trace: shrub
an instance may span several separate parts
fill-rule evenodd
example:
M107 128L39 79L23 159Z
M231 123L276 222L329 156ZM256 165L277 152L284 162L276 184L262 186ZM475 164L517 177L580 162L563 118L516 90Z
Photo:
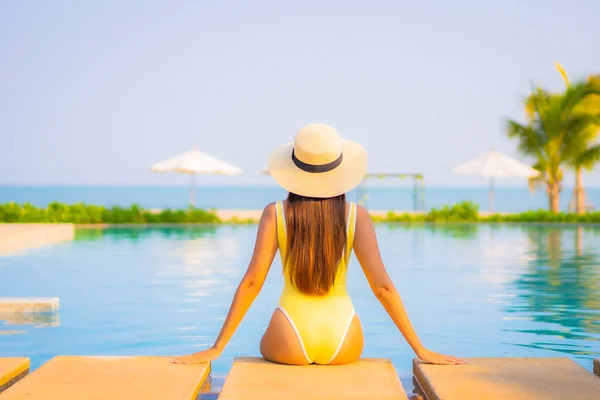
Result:
M158 213L154 213L135 204L127 208L116 206L109 207L90 205L80 203L70 205L54 202L43 208L39 208L27 203L22 205L12 203L0 204L0 222L11 223L64 223L87 224L105 223L112 224L177 223L217 223L221 222L214 211L207 211L202 209L190 208L186 210L175 210L165 209Z

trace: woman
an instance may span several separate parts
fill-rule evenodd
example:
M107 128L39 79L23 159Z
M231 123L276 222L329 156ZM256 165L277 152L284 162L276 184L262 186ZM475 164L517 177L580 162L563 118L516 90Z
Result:
M360 322L346 290L346 275L350 255L353 248L372 290L418 357L427 362L439 364L464 364L459 359L428 350L421 343L411 324L398 294L382 263L372 220L364 208L346 202L345 193L356 187L365 176L368 156L362 146L350 140L342 140L334 129L324 124L312 124L298 132L293 143L277 148L270 157L268 167L272 176L289 194L287 201L267 205L260 220L254 252L248 268L237 290L224 324L214 345L207 350L173 359L172 362L186 364L207 362L218 358L261 289L276 253L279 248L283 264L284 286L278 307L274 312L260 344L260 351L264 358L277 363L299 365L316 364L346 364L357 360L363 351L363 334Z

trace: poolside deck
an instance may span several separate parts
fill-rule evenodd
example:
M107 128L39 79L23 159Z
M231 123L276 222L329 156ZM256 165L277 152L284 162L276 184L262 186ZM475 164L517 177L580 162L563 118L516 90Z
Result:
M66 241L73 240L74 236L75 228L73 224L64 224L60 223L44 224L30 223L32 224L15 223L5 224L3 222L0 226L0 256L8 256L22 253L31 249L50 245Z
M170 399L195 400L210 371L210 364L182 365L170 363L167 357L111 357L57 356L0 395L1 400L14 400L18 399L41 400L83 399L88 400L128 400L132 399L159 400Z
M600 398L600 380L595 376L568 358L472 358L466 360L469 364L458 366L448 366L424 364L416 358L413 363L413 371L417 381L428 400L453 399L465 400L469 399L504 400L508 399L531 400L562 400L575 398L579 400L596 400Z
M30 362L29 358L22 357L14 358L4 358L0 357L0 392L2 392L29 373L30 366Z
M393 365L389 360L379 359L363 359L351 364L338 366L295 366L281 365L268 362L261 358L236 358L232 368L225 381L219 400L259 400L278 400L282 399L291 400L370 400L374 399L383 400L402 400L407 398Z

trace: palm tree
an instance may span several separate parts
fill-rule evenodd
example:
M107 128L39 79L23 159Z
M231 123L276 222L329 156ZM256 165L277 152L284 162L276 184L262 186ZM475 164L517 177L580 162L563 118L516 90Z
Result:
M585 190L583 184L583 169L591 170L600 159L600 146L595 142L600 132L600 125L596 124L592 124L581 137L580 147L573 153L573 159L568 162L569 167L575 170L575 186L573 192L573 197L575 204L575 209L577 214L582 214L586 211L585 196ZM600 95L593 94L586 97L575 109L576 112L586 113L600 115ZM600 89L600 75L593 75L588 78L587 82L592 88ZM533 118L533 95L526 100L526 112L529 118ZM568 77L561 65L557 63L556 67L563 78L567 87L570 85Z
M577 214L582 214L586 212L585 195L585 190L583 184L583 169L590 171L600 159L600 144L589 144L594 141L597 135L597 129L589 129L584 134L578 149L574 152L574 156L568 163L569 166L575 170L575 182L574 193L575 209Z
M597 94L588 96L579 107L581 112L596 115L596 123L589 126L583 136L581 146L579 150L575 152L574 157L569 164L575 171L575 180L574 195L576 212L581 215L586 211L585 198L585 190L583 184L583 169L591 170L600 159L600 145L596 143L600 129L600 95ZM591 76L586 82L598 91L600 88L600 76Z
M584 100L593 94L600 94L595 87L587 82L581 82L570 86L561 94L551 94L539 88L534 91L525 104L531 111L531 116L525 125L509 119L507 133L510 138L516 138L519 142L519 150L526 155L532 156L535 160L534 168L541 172L540 176L530 181L532 187L544 181L549 201L549 207L552 212L558 212L564 165L571 165L583 151L588 128L597 122L595 115L576 110ZM589 163L588 155L580 160Z

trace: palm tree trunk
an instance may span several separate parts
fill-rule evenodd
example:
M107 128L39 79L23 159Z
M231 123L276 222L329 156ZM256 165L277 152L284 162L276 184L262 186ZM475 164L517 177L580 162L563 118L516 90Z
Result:
M576 228L575 239L575 245L576 253L578 257L581 257L583 253L583 238L582 240L583 234L583 227L579 226Z
M560 208L559 205L560 194L559 185L556 183L548 183L547 186L547 194L549 201L549 205L550 211L554 213L558 213Z
M585 196L583 184L583 172L581 168L576 168L576 170L574 194L576 206L576 213L581 214L585 213Z
M548 233L547 249L548 261L549 266L556 268L560 268L563 259L562 254L562 234L563 230L560 228L549 228Z

